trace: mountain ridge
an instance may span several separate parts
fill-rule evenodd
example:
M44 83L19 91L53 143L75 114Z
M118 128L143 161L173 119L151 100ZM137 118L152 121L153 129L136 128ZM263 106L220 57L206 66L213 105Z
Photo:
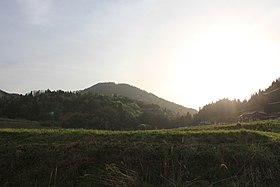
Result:
M188 108L170 101L164 99L159 97L152 93L146 91L134 86L125 83L105 82L101 82L103 83L98 83L81 91L81 93L91 93L105 95L113 95L115 94L119 96L123 96L131 99L140 101L145 103L149 103L158 105L162 108L165 109L165 108L171 111L176 115L184 115L188 113L188 112L192 115L197 113L197 110L190 108Z
M8 93L2 90L0 90L0 97L3 97L4 95L8 95Z

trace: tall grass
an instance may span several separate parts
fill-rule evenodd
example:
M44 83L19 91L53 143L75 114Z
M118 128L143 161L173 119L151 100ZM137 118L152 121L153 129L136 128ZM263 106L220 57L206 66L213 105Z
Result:
M198 127L187 129L139 131L110 131L58 129L0 129L0 184L4 186L277 186L280 182L280 147L279 134L276 129L280 123L276 121L242 124L241 127L235 124Z

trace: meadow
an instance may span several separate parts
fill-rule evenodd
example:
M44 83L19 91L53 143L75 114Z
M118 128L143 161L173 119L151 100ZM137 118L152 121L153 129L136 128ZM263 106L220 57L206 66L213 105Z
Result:
M187 128L164 130L120 131L110 131L75 129L46 129L0 128L0 186L133 186L235 186L279 186L280 182L280 120L274 120L237 124L225 124L191 127Z

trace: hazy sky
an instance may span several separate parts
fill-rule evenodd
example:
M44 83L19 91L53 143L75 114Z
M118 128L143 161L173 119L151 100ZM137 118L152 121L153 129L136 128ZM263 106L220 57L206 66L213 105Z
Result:
M224 98L238 98L243 100L259 89L263 89L269 86L271 82L280 76L280 0L147 0L0 0L0 89L10 92L24 93L34 90L50 89L55 90L78 90L83 89L99 82L108 82L127 83L156 94L161 97L188 107L197 108L213 101Z

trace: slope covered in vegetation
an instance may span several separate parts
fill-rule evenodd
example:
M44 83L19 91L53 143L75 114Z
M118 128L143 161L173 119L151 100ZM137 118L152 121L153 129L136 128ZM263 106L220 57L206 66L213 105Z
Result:
M0 91L0 97L5 97L3 96L7 95L7 93L1 90Z
M222 99L216 102L209 103L202 108L195 117L195 121L200 122L205 121L213 123L224 122L231 122L238 121L240 115L246 112L255 111L261 111L266 113L268 119L280 117L280 79L276 79L278 80L273 81L269 87L263 90L260 89L259 91L251 95L251 97L248 101L246 100L243 101L237 100Z
M46 125L50 125L58 127L71 128L85 128L92 129L115 130L155 129L158 128L172 128L180 126L185 126L191 123L192 116L188 113L184 116L174 116L171 111L160 108L158 105L144 103L140 101L130 99L125 97L117 96L110 96L91 94L85 94L60 91L52 91L48 90L43 92L32 92L28 94L14 97L10 96L0 98L0 117L11 118L18 118L39 121Z
M192 115L197 113L198 112L194 109L185 107L177 104L158 97L155 95L151 93L149 93L136 87L126 84L117 84L113 82L110 82L106 83L99 83L80 92L85 93L89 93L107 95L117 95L129 98L135 100L140 101L147 104L154 104L159 106L163 109L165 109L170 110L173 114L178 115L187 115L185 114L189 113Z

